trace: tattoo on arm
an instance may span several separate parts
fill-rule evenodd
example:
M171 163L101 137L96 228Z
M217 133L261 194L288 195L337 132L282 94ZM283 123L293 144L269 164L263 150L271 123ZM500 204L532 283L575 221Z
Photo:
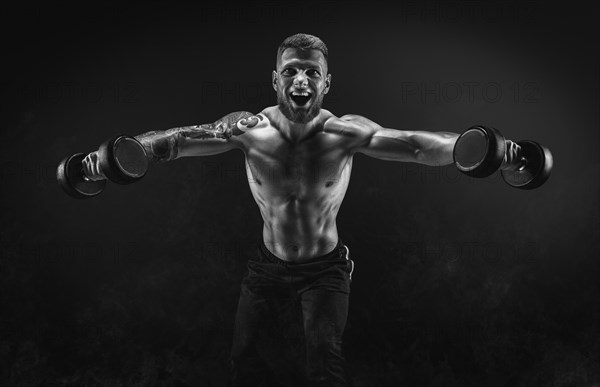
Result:
M151 131L134 137L144 146L149 162L161 162L173 160L177 157L178 151L178 142L179 140L177 130L181 128L176 128L163 131Z
M241 111L229 114L213 123L173 128L163 131L152 131L139 135L135 137L145 148L149 161L154 162L163 162L173 160L177 158L179 151L179 146L182 141L189 139L197 140L210 139L222 139L227 140L233 136L238 136L246 132L243 129L255 127L259 121L263 121L263 116L253 114L248 112Z

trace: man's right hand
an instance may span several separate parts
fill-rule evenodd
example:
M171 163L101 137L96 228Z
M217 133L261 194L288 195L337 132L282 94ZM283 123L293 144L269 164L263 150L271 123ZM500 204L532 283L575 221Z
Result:
M57 171L57 180L66 193L76 198L83 199L93 197L102 192L108 180L118 184L129 184L137 181L146 175L148 167L148 159L145 149L141 143L132 137L124 135L118 135L104 142L99 149L86 155L82 153L77 153L66 158L60 162Z
M83 172L86 178L93 181L103 180L107 179L107 178L100 168L100 163L97 150L87 155L82 161L82 166Z

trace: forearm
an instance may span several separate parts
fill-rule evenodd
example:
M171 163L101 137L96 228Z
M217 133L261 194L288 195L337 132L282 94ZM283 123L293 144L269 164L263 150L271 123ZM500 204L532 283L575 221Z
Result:
M439 166L448 165L453 163L453 152L454 146L459 134L451 132L432 132L418 131L412 133L409 137L416 151L415 152L416 161L422 164L433 166Z
M145 149L149 162L164 162L176 159L179 154L179 146L180 136L177 128L161 131L151 131L135 136Z

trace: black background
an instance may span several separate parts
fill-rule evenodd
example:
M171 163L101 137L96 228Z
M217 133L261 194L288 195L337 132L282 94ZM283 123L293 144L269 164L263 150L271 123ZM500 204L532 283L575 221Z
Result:
M240 280L261 233L262 220L247 185L241 151L156 165L141 182L128 186L109 185L100 196L83 202L69 198L58 187L54 174L57 163L69 153L95 151L101 142L118 133L136 134L178 126L210 122L238 109L257 112L276 101L269 82L278 43L295 32L319 35L330 49L329 68L334 80L323 106L337 115L358 113L390 128L461 132L475 123L495 126L509 139L535 139L552 149L556 164L550 180L537 191L510 189L497 174L479 181L458 174L452 166L435 168L355 156L352 180L338 218L339 233L356 263L345 349L354 386L531 386L590 386L600 384L598 283L599 223L599 68L596 12L576 2L551 7L543 2L399 2L394 4L348 2L175 5L162 1L136 4L2 6L2 106L1 137L0 384L12 386L224 386L227 375L227 359Z

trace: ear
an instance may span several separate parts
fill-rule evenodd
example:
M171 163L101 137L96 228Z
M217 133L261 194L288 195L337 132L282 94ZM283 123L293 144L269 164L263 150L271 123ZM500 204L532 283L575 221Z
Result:
M325 80L325 88L324 93L327 94L330 88L331 84L331 80L332 78L331 74L328 74Z
M275 91L277 91L277 85L278 81L277 72L274 70L272 73L272 86Z

